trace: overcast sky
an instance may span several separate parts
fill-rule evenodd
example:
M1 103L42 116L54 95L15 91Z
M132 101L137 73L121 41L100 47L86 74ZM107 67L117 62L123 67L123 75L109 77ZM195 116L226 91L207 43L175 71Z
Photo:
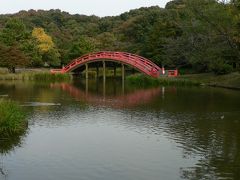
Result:
M21 10L38 9L42 9L46 10L53 9L60 9L68 12L72 14L81 14L90 15L105 16L109 16L118 15L131 9L135 9L141 7L147 7L157 5L161 7L165 7L165 4L170 0L0 0L0 14L15 13Z

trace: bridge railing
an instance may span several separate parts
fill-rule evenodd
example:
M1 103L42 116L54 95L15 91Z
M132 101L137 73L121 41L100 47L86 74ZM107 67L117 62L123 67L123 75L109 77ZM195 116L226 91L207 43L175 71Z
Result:
M101 51L103 52L99 52L85 55L75 59L60 70L61 69L54 70L50 72L56 73L58 72L65 73L71 71L81 65L86 63L87 62L96 61L102 59L103 59L122 62L122 63L130 65L151 76L158 77L160 73L161 69L161 68L149 60L143 57L133 54L125 52L117 52L105 51Z
M62 69L51 69L50 71L52 74L59 73L63 73Z
M140 69L143 70L153 73L157 73L160 69L157 65L143 57L129 53L123 52L99 52L97 53L96 53L85 55L79 58L77 58L63 68L63 71L67 72L70 69L78 64L84 63L84 61L94 60L98 58L100 59L107 58L105 59L117 60L122 59L123 62L131 65L135 66Z

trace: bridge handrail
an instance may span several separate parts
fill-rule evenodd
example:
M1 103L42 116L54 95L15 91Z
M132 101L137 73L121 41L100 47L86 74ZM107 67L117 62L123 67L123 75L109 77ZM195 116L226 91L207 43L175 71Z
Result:
M153 73L158 73L161 69L156 64L145 58L138 55L133 54L125 52L120 52L104 51L100 51L102 52L98 52L84 55L80 57L75 59L68 64L64 67L63 67L61 71L63 72L67 72L77 65L82 64L86 61L89 61L98 59L109 59L124 62L122 63L128 64L134 66L140 70L142 70L149 75Z

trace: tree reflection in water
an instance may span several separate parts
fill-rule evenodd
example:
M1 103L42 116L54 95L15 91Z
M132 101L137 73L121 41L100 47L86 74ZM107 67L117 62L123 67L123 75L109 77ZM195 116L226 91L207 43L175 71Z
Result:
M7 179L7 170L5 170L4 165L3 161L4 163L3 158L1 154L0 159L1 157L0 162L0 178L2 179L3 178L5 180Z
M236 179L240 177L240 121L236 119L240 113L239 111L232 111L232 107L238 106L235 101L230 103L231 99L227 99L221 94L216 93L214 99L220 97L224 100L225 104L218 104L210 98L203 98L208 92L203 91L197 98L195 93L180 94L183 96L177 96L175 91L169 93L169 88L165 98L164 91L160 88L144 90L138 90L132 93L111 97L115 99L114 104L101 96L97 96L93 94L84 92L80 89L69 84L51 84L51 88L60 88L68 93L72 96L78 99L83 99L89 103L94 104L103 104L108 107L118 108L138 106L142 104L147 104L155 99L160 94L162 94L164 99L157 99L155 103L150 103L151 109L155 109L155 112L162 112L161 109L164 109L162 120L157 121L151 122L151 119L146 117L148 126L152 123L152 127L154 127L154 131L158 128L163 129L169 138L175 141L183 151L183 158L187 159L198 158L198 162L192 167L182 167L180 171L182 179L217 179L221 178L226 179ZM178 101L176 98L185 98ZM177 93L186 93L180 91Z
M164 135L178 145L180 151L182 151L183 159L194 160L193 165L179 165L182 179L239 179L240 175L240 113L239 109L240 105L240 95L234 91L214 88L177 87L177 88L172 87L147 89L133 89L122 91L121 86L116 86L110 82L105 89L100 80L99 85L89 82L88 88L84 88L84 84L79 84L54 83L50 85L38 84L27 86L23 86L24 90L13 91L5 91L24 102L28 101L28 96L39 97L39 102L64 103L68 104L64 98L69 96L72 97L70 103L73 103L72 99L78 103L81 102L95 106L100 106L109 107L113 109L127 109L123 112L129 114L130 119L126 118L127 122L120 122L125 124L129 127L139 127L140 132L145 131L159 135ZM15 148L8 147L7 143L11 144L16 147L21 145L22 137L18 140L7 141L5 145L0 144L1 154L11 152ZM44 107L47 113L50 107ZM58 110L57 113L52 115L60 115ZM22 87L19 84L16 88ZM2 175L0 171L0 180ZM58 119L57 123L61 122Z
M25 130L20 133L16 134L12 134L7 136L5 135L0 135L0 169L0 179L7 179L8 173L4 166L4 156L14 151L17 147L21 147L21 145L24 139L27 134L27 127Z
M181 178L186 179L220 179L218 178L227 179L238 179L240 176L240 121L235 119L236 115L233 113L225 113L225 118L221 120L221 114L212 113L206 114L199 114L190 115L182 114L172 119L171 123L167 123L168 129L168 134L172 137L169 137L173 139L180 144L183 151L184 158L190 159L195 156L201 157L198 162L194 167L185 168L181 168Z

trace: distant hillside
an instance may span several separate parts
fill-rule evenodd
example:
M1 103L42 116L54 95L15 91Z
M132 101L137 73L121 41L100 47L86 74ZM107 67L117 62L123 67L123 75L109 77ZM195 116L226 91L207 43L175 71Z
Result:
M38 10L21 11L15 14L0 15L0 45L8 47L15 45L31 60L30 66L43 65L43 62L55 62L49 64L56 65L65 64L74 58L83 54L94 51L108 50L125 51L142 55L154 61L155 63L169 67L186 68L190 68L197 72L206 72L213 71L217 73L226 73L238 67L239 61L239 22L236 15L240 13L238 4L224 4L211 0L206 1L202 0L198 1L188 0L176 0L168 3L164 9L157 6L132 10L118 16L106 17L101 18L96 16L72 15L57 9L48 11ZM9 42L7 36L13 34L13 27L22 27L21 22L28 37L23 35L20 42L27 42L19 44L13 40ZM41 35L36 35L31 41L34 28L35 32L42 33L46 37L52 38L54 45L46 50L42 49L38 53L37 49L43 45L40 39ZM13 19L20 22L9 23ZM30 49L36 51L34 55ZM6 66L3 62L1 66ZM5 33L8 31L12 33ZM41 28L42 30L36 29Z

